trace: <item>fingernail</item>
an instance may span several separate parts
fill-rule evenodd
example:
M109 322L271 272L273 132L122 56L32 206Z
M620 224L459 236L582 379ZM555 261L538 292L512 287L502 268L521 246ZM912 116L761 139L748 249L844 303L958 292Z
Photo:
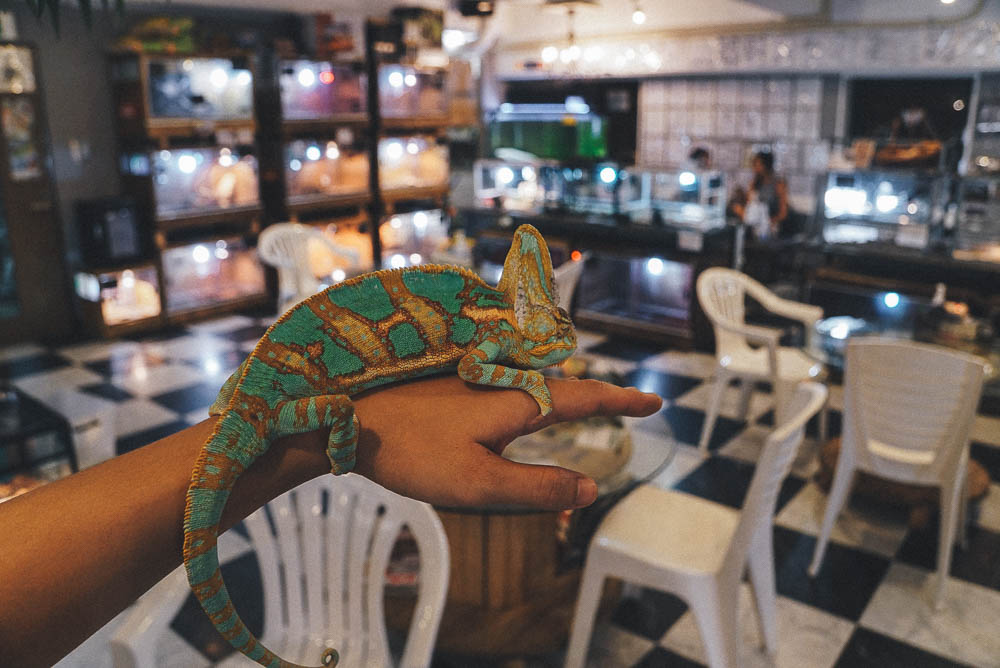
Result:
M575 506L580 507L591 504L596 499L597 493L597 487L595 482L589 478L579 478L577 481L577 487L575 501Z

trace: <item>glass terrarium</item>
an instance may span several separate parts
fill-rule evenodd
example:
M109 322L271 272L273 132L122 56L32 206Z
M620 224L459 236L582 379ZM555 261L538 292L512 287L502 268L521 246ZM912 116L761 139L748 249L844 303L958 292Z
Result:
M637 213L648 206L648 198L647 181L642 173L630 169L620 168L612 163L599 163L589 167L576 167L566 166L562 168L562 203L565 208L575 212L606 214L624 214Z
M380 111L382 118L429 118L446 116L448 112L447 101L445 93L445 71L438 69L424 69L406 65L389 64L380 66L378 74L378 84Z
M421 210L406 213L398 213L387 218L379 225L379 233L382 249L382 263L384 268L399 268L431 262L435 254L446 248L449 243L449 224L439 209Z
M154 56L148 59L148 115L152 118L190 118L212 120L251 120L253 116L253 76L248 67L237 60L218 58L179 58Z
M474 168L474 193L478 205L518 211L537 211L558 204L561 193L560 167L552 163L503 161L486 159L476 161Z
M369 165L368 156L361 145L340 143L334 140L297 140L285 145L285 173L288 201L293 204L327 198L363 194L369 190Z
M123 159L122 166L129 174L145 176L151 173L156 202L156 214L159 219L206 213L238 207L259 206L258 169L256 158L247 149L223 148L187 148L155 151L151 154L132 154Z
M498 156L503 149L514 149L527 152L539 158L563 161L582 159L604 159L607 155L607 124L604 118L591 112L588 106L582 100L570 98L566 104L520 104L504 103L490 121L487 130L490 153Z
M378 148L379 170L381 187L387 190L409 188L447 187L449 178L448 149L431 136L407 136L403 137L387 137L379 140Z
M650 205L654 219L670 224L708 228L725 225L726 188L722 173L711 171L674 170L676 171L654 171L648 174L650 198Z
M366 96L366 78L358 66L333 64L325 61L293 60L281 62L279 80L283 118L287 120L314 120L332 117L363 114L367 111Z
M310 266L315 277L328 285L374 269L371 238L365 218L360 217L353 219L338 219L327 221L313 221L306 224L322 232L333 245L336 251L321 243L310 243L308 251Z
M690 264L655 257L618 257L595 255L582 276L578 291L577 315L586 313L589 318L611 322L634 321L666 329L686 327L690 317L690 307L694 292L694 270Z
M956 258L1000 262L1000 177L963 178L959 188L960 202L956 233Z
M166 308L168 315L199 309L266 294L265 275L255 249L248 246L241 237L205 241L169 248L161 253L166 294Z
M106 326L119 325L157 317L161 312L161 306L159 284L156 268L150 264L111 272L93 273L80 273L75 276L75 285L78 296L88 301L100 303L103 320Z
M939 222L943 213L942 203L948 189L947 179L936 174L913 170L875 171L830 172L823 198L824 225L823 236L828 243L859 243L875 241L894 242L901 245L926 246L930 226Z

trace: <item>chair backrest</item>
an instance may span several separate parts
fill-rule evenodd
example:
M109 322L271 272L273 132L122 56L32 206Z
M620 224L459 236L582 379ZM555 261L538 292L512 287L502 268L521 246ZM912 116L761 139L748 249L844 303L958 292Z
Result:
M755 534L763 525L770 526L780 488L789 471L804 437L807 422L820 411L826 400L828 392L824 385L812 381L799 384L792 398L789 413L791 417L783 424L777 426L767 439L757 463L755 472L744 500L740 519L726 558L727 564L742 567Z
M558 298L558 305L569 313L572 304L572 300L586 263L590 256L590 252L586 252L579 259L566 261L552 272Z
M319 282L312 273L309 256L309 240L323 234L298 223L277 223L269 226L262 231L258 239L257 250L262 261L276 268L278 273L279 311L283 312L290 306L315 293L319 288Z
M262 643L278 651L283 637L307 636L300 656L286 655L284 659L312 664L325 647L335 647L340 652L342 665L391 665L383 608L384 578L393 547L403 525L409 528L418 546L420 567L418 597L400 666L408 668L429 665L449 581L449 550L441 521L429 505L397 495L360 476L349 474L340 477L323 476L304 484L269 503L270 523L263 507L245 519L260 564L265 602Z
M942 474L953 471L969 439L983 384L985 363L974 356L935 345L868 337L850 339L847 349L844 388L844 425L842 441L842 456L854 457L858 467L876 474L916 483L932 483L941 479Z
M761 301L756 295L769 292L764 286L743 273L730 269L719 267L713 267L702 272L697 279L696 290L701 308L712 323L716 340L716 355L721 358L730 351L749 348L745 336L725 329L719 325L743 326L745 322L745 300L747 293Z

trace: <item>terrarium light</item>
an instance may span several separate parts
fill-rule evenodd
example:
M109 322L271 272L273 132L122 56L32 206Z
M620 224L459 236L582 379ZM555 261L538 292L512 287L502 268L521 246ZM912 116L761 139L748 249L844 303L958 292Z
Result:
M342 269L336 269L331 272L331 277L334 282L338 282L343 281L346 277L346 272Z
M397 70L393 70L388 76L388 82L391 87L396 88L401 88L404 84L404 78L403 73Z
M179 157L177 163L178 168L182 173L189 174L193 173L197 167L197 161L193 155L186 154Z
M297 76L297 80L302 87L309 88L315 85L316 81L316 76L312 69L308 67L300 69Z
M422 211L418 211L413 214L413 218L412 220L414 225L417 229L422 231L426 228L428 221L428 217L426 213Z
M214 68L209 76L209 80L212 85L217 88L224 88L227 84L229 80L229 75L223 68Z
M319 160L322 154L318 146L312 145L306 149L305 154L308 159L314 161Z
M331 141L327 143L326 150L326 155L327 159L334 160L338 159L340 157L340 153L339 148L336 142Z
M404 78L404 82L407 87L413 87L417 85L417 76L413 73L407 73Z

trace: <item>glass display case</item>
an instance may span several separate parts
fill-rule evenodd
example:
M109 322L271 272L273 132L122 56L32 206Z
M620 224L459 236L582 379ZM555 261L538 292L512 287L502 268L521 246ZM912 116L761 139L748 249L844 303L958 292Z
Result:
M433 209L394 214L382 221L378 229L382 250L382 267L387 268L399 268L432 262L435 255L446 248L449 243L449 224L440 209Z
M941 221L949 184L947 178L934 173L911 170L903 171L838 171L829 173L822 203L824 222L822 235L826 243L855 243L882 242L917 248L925 248L929 240L930 228Z
M104 326L113 327L159 317L161 313L161 303L159 281L155 265L143 265L117 271L90 273L77 273L74 280L76 293L83 300L99 304Z
M956 224L954 255L960 259L967 259L1000 262L1000 176L992 177L963 178L959 186L959 209Z
M577 300L577 317L608 324L622 324L669 333L682 332L689 328L691 305L694 292L694 269L691 264L657 257L616 257L600 254L592 258L581 278Z
M590 112L589 106L580 102L570 104L518 104L504 103L489 122L487 130L490 154L499 156L502 149L513 149L526 152L538 158L565 161L584 159L604 159L607 155L607 130L605 118Z
M166 299L167 316L266 295L264 270L258 259L257 252L240 237L199 242L169 248L161 252Z
M253 120L253 77L249 67L238 59L212 58L184 58L151 56L146 59L147 105L149 118L174 118L216 120Z
M395 64L381 65L378 72L378 85L380 112L383 119L442 119L448 115L447 98L445 94L445 71L438 69L425 69L412 66Z
M505 161L492 159L476 160L473 173L475 199L480 206L494 207L506 210L537 212L549 207L557 205L561 198L561 178L559 166L554 163Z
M649 203L653 220L670 224L708 229L725 225L726 188L723 173L712 171L700 172L689 170L675 170L673 171L653 171L648 173L649 185Z
M297 140L285 145L285 174L288 204L292 205L333 198L367 194L369 185L369 163L368 156L362 145L339 143L333 140Z
M282 113L284 121L319 120L333 117L362 116L367 112L367 87L366 78L359 67L322 61L292 60L281 62L279 78Z
M335 253L323 244L309 244L309 263L315 277L329 285L366 272L372 271L374 267L371 237L367 227L367 220L361 216L353 219L341 219L325 221L314 221L306 224L321 231L339 251Z
M584 213L610 214L624 214L637 213L648 207L648 180L643 173L620 167L612 163L598 163L589 167L563 167L561 171L562 191L562 206L572 211Z
M240 207L259 207L258 168L256 158L248 149L208 147L164 150L126 154L122 158L123 173L139 177L151 177L157 219L163 219L209 213Z
M379 139L378 152L380 183L383 190L415 188L447 188L449 177L448 151L446 146L439 144L435 138L430 136L414 135L416 136L386 137Z

